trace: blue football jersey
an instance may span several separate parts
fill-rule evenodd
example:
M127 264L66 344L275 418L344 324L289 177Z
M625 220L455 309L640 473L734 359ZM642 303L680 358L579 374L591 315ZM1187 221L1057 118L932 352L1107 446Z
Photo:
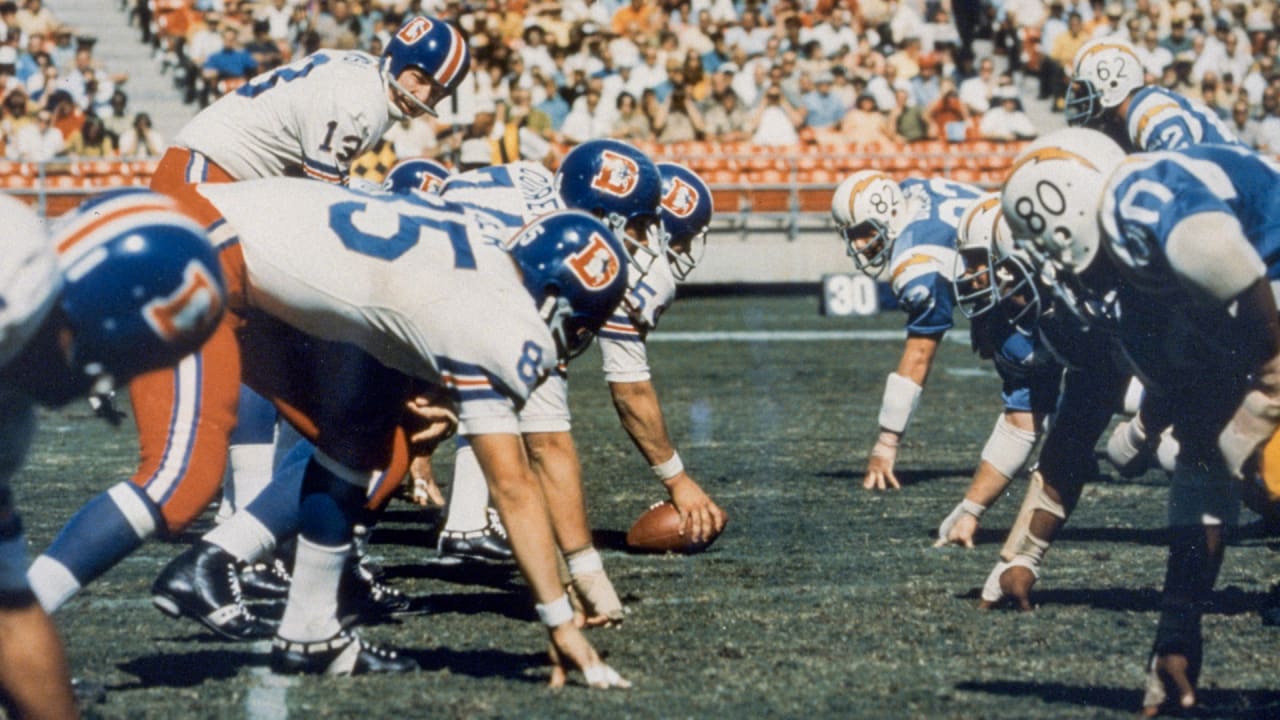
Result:
M961 214L983 193L975 186L939 179L911 179L902 181L901 185L911 215L907 225L896 238L890 263L890 281L899 305L908 315L906 329L911 333L936 334L944 332L953 326L954 292L950 276L954 272L957 228Z
M1129 157L1111 177L1103 197L1102 220L1105 241L1125 272L1142 285L1157 286L1176 281L1162 251L1171 230L1186 217L1203 212L1223 212L1237 217L1245 235L1266 265L1268 279L1280 279L1280 192L1280 165L1240 145L1200 145L1173 152L1148 153Z
M1204 143L1223 144L1238 144L1237 138L1227 125L1210 109L1179 94L1158 86L1147 86L1137 91L1132 98L1127 117L1127 134L1130 152L1144 152L1166 150L1178 150Z

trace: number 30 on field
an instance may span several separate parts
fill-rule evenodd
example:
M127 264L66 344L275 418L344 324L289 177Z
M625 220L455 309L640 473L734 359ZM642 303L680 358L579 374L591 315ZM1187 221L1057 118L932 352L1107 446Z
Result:
M851 315L868 316L877 314L880 310L877 282L872 278L863 274L838 273L824 275L822 279L822 294L820 312L826 316L847 316Z

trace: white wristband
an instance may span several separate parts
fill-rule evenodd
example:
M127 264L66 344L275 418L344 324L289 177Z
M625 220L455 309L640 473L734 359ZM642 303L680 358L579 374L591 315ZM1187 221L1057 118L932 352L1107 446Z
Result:
M684 471L684 466L678 452L673 452L671 458L666 461L656 465L651 466L651 470L656 478L660 481L665 481L678 475Z
M923 388L912 380L895 372L888 374L878 420L879 425L885 429L899 434L903 434L920 399Z
M549 628L554 628L574 620L574 612L567 593L549 603L540 603L535 606L539 618L543 624Z
M958 508L964 513L972 516L976 518L980 518L987 508L979 503L963 498Z

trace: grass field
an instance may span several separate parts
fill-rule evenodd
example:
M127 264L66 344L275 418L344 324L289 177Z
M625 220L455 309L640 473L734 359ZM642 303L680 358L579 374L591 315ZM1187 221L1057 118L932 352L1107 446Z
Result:
M590 352L574 366L572 400L597 545L631 613L623 628L592 631L591 639L635 686L625 692L545 689L544 640L521 580L506 568L464 578L420 562L434 553L435 516L396 501L372 540L395 585L416 598L422 613L363 630L372 639L407 647L426 669L413 676L330 679L273 677L266 667L266 646L223 643L193 623L170 621L151 606L148 588L158 569L182 547L153 541L88 589L55 617L67 639L73 673L107 685L106 701L86 709L90 716L117 718L517 717L758 718L995 718L1130 717L1140 704L1143 664L1154 630L1165 556L1160 540L1166 490L1156 473L1130 482L1106 477L1087 489L1077 512L1048 557L1033 613L979 612L975 598L1021 499L1023 483L989 513L976 550L931 549L931 533L960 497L999 408L998 380L961 342L946 342L899 459L902 491L872 495L859 487L885 378L902 350L898 313L858 321L820 318L815 297L685 299L666 315L649 352L671 430L692 473L732 516L727 530L707 554L691 557L629 555L621 539L635 516L663 495L617 422L598 370L598 353ZM1208 640L1201 698L1214 716L1280 718L1279 629L1262 627L1254 610L1269 584L1280 578L1276 540L1263 537L1247 511L1239 541L1230 549L1205 629ZM79 406L43 417L36 448L16 486L35 554L85 500L132 472L135 446L131 424L112 429ZM770 331L839 331L837 339L785 340ZM761 332L748 342L729 336L690 341L689 332ZM443 452L436 471L447 479L449 456Z

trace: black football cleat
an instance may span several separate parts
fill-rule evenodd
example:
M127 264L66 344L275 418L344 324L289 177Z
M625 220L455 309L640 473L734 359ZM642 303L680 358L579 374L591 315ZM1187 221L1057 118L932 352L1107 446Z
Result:
M249 563L240 568L239 579L244 594L251 597L265 599L286 598L291 582L291 575L284 561L277 556L266 560Z
M456 559L465 561L504 562L513 560L513 553L508 543L493 534L487 529L471 532L441 531L437 546L438 555L443 559Z
M338 615L345 624L361 620L377 620L408 611L412 608L412 600L399 590L379 580L352 556L345 564L338 591Z
M274 627L252 614L243 602L235 558L215 545L202 541L177 557L164 568L152 586L153 602L158 609L173 618L186 617L197 621L224 639L240 641L268 638L274 636Z
M416 671L420 668L416 661L408 657L402 657L394 650L383 648L366 642L353 632L344 630L328 640L315 642L295 642L276 637L273 642L270 659L270 668L277 674L301 674L356 675L374 673L399 673Z

